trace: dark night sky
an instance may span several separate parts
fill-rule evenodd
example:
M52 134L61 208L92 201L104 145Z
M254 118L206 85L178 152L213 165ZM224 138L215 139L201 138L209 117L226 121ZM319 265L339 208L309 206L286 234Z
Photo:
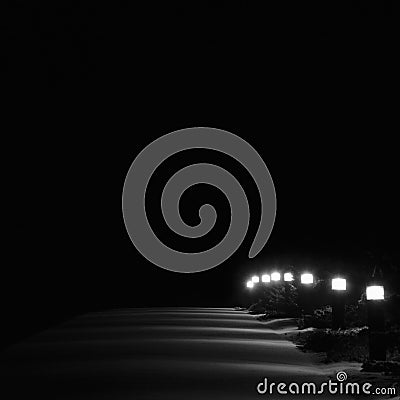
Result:
M238 281L264 263L286 259L318 265L322 259L349 269L370 263L366 251L397 257L397 232L400 220L398 210L398 147L394 138L397 122L392 97L395 92L394 70L395 36L393 20L395 13L389 1L375 7L366 2L340 4L313 2L301 6L283 5L260 10L234 1L218 7L209 5L136 7L117 5L73 8L66 2L56 7L22 6L4 9L9 90L10 145L2 150L13 155L8 170L12 189L6 193L12 204L12 224L9 231L11 258L3 272L2 302L10 336L21 335L76 313L104 307L162 305L232 305L240 299ZM275 182L278 206L275 228L266 247L253 263L245 259L255 230L259 207L253 184L245 184L251 200L252 224L246 240L233 258L217 268L200 274L186 275L164 271L143 259L130 242L123 225L121 202L123 180L132 161L144 146L165 133L191 126L209 126L228 130L246 139L263 157ZM242 173L233 163L208 152L196 156L222 163L240 177ZM181 211L189 220L194 214L189 196ZM216 239L226 227L226 210L221 211ZM212 193L202 189L192 194L194 199ZM170 169L180 165L179 157L170 161ZM216 197L216 206L224 206L223 199Z

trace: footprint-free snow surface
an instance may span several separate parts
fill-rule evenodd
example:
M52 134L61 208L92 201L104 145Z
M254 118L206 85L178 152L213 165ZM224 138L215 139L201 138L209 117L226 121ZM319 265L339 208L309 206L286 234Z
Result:
M279 332L279 321L261 323L245 312L221 308L155 308L149 309L126 309L86 314L57 327L43 332L2 352L0 361L3 384L0 390L0 397L4 399L108 399L112 400L165 399L225 399L288 398L300 396L258 394L256 390L257 384L266 377L269 382L309 382L320 383L328 379L312 360L311 356L300 351ZM303 395L299 398L327 398L329 395Z

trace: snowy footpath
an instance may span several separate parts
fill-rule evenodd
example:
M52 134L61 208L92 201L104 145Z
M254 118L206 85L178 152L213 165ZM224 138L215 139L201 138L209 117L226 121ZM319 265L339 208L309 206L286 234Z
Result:
M86 314L52 329L43 332L2 352L0 358L2 385L0 389L0 399L80 399L141 400L239 399L298 398L352 398L339 395L294 395L273 393L259 394L256 389L258 384L267 377L269 383L313 382L319 384L328 380L326 372L315 363L312 356L302 352L282 334L291 327L288 321L259 322L255 317L243 311L220 308L151 308L145 309L124 309Z

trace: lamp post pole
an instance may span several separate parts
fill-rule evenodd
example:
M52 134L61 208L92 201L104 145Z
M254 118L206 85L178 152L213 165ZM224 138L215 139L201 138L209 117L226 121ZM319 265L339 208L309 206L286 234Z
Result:
M368 317L369 335L369 360L384 361L386 360L385 320L385 312L384 289L382 278L382 272L380 271L378 276L376 276L376 268L375 268L372 279L367 286L366 292Z
M331 280L332 290L332 329L345 329L345 298L347 287L346 288L347 283L346 279L342 278L335 278Z
M285 304L284 311L286 312L290 312L292 308L292 281L294 280L293 273L291 272L287 272L283 274L284 288L284 294Z
M303 315L311 314L313 310L312 303L311 294L311 290L314 284L314 278L313 274L309 273L303 273L300 278L301 282L299 289L300 301Z

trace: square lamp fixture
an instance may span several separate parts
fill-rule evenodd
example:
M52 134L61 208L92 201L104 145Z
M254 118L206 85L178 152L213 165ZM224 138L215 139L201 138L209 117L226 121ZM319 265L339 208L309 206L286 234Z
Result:
M254 285L253 281L249 280L246 284L247 288L253 288L254 286Z
M336 278L332 279L332 290L341 291L345 291L346 289L346 279L342 278Z
M293 275L292 273L288 272L289 273L284 273L284 281L289 282L294 280Z
M279 281L281 278L281 276L279 272L273 272L271 275L271 280L274 281Z
M314 282L313 275L309 273L305 273L301 275L301 283L304 284L312 284Z
M384 287L382 286L375 285L373 286L367 286L366 292L366 296L367 300L384 300Z
M262 282L267 283L269 283L271 280L271 278L269 274L263 274L261 280L262 278Z
M259 276L253 276L252 279L253 284L254 283L258 283L259 281Z

